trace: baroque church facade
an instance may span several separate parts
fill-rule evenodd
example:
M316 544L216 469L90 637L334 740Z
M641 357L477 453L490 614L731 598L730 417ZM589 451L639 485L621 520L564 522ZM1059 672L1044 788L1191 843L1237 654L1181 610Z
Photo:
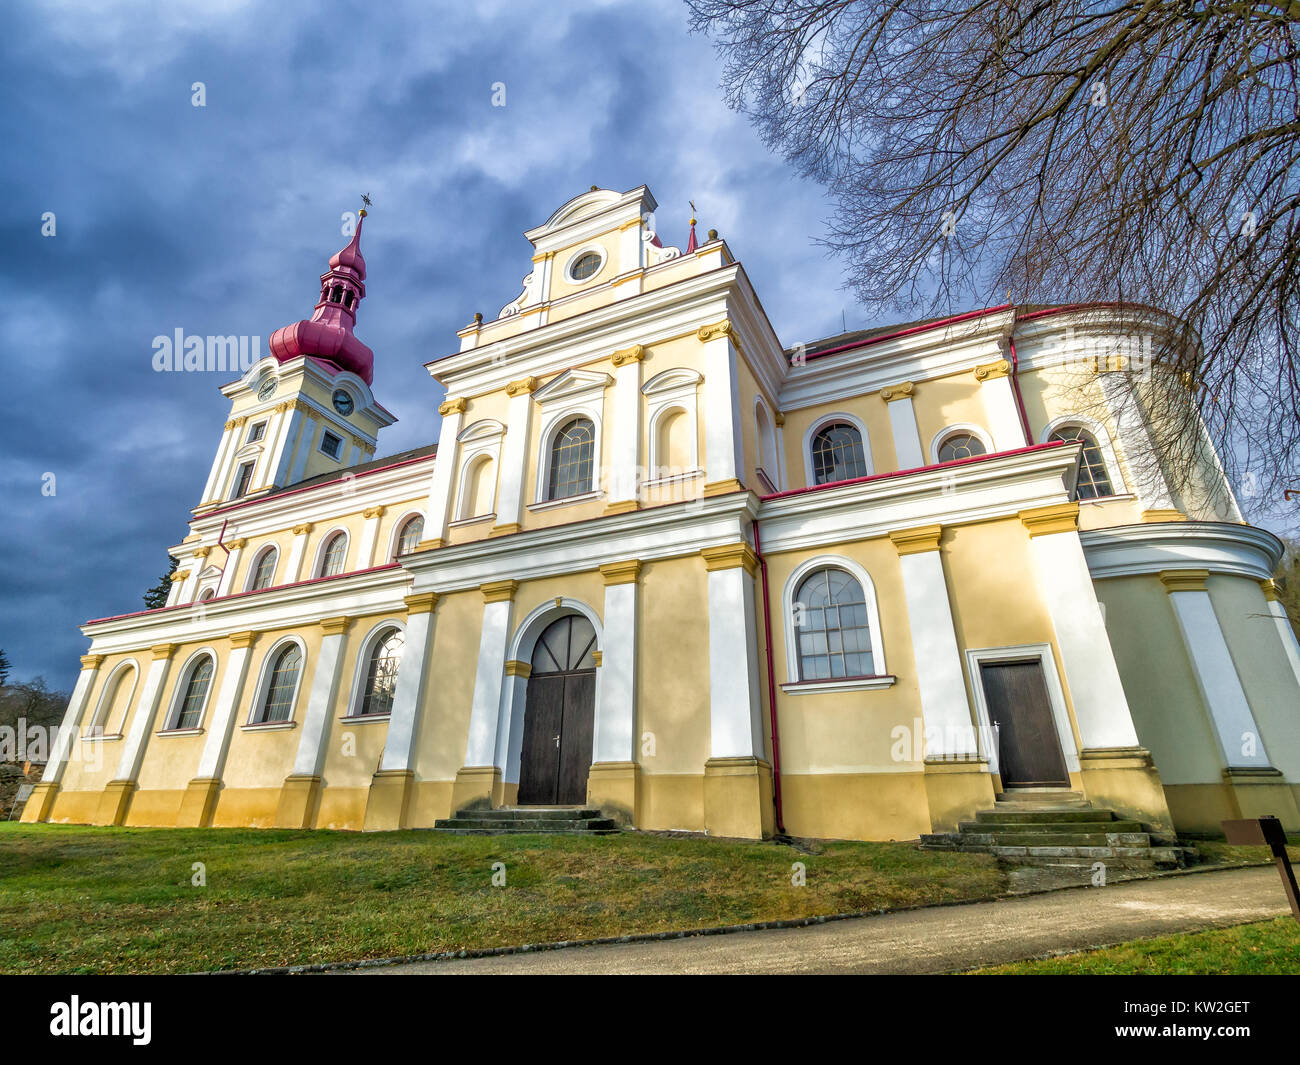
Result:
M1244 523L1211 447L1188 488L1165 475L1152 418L1129 384L1142 350L1133 322L1107 306L1001 307L785 349L724 239L666 248L646 225L656 203L645 186L623 193L592 187L527 234L534 256L521 293L492 320L476 319L459 331L459 350L427 364L446 393L436 445L376 459L378 432L395 420L375 396L373 354L353 332L366 285L361 230L330 261L312 317L273 334L268 355L221 390L232 406L187 536L169 551L179 561L166 607L87 622L88 651L43 779L25 808L24 820L119 825L390 829L427 826L460 810L532 804L593 806L630 827L744 836L904 839L950 829L1003 794L1070 792L1166 831L1215 831L1221 819L1271 813L1300 830L1300 648L1270 581L1283 547L1274 535ZM1138 311L1137 332L1165 338L1176 324L1156 311Z

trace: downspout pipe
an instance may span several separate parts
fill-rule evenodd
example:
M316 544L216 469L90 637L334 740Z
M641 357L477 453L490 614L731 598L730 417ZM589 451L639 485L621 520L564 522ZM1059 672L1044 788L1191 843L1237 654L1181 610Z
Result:
M1012 317L1007 335L1009 358L1011 365L1011 372L1010 376L1026 446L1030 446L1034 444L1020 383L1018 375L1018 363L1014 341L1014 331L1016 323L1016 311L1013 304L1011 310Z
M785 835L780 770L779 737L776 691L774 672L769 584L767 565L762 551L759 524L756 518L752 523L755 553L759 566L762 597L764 630L766 649L766 673L770 722L770 737L772 753L772 769L775 809L775 827L778 835Z

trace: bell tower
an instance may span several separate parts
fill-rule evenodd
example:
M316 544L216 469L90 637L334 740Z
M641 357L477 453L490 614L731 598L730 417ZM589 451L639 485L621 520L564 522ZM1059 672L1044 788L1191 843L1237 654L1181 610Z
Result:
M341 472L374 456L379 430L397 420L372 395L374 353L353 334L358 309L366 294L366 264L359 245L367 212L362 209L348 245L332 256L320 280L320 295L311 317L278 329L269 339L270 354L253 365L241 378L221 388L232 407L197 512L202 513L238 499L255 497L323 473Z

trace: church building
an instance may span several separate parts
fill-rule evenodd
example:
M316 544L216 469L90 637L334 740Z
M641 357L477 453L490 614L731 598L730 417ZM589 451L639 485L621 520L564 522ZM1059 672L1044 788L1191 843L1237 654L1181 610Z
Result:
M670 248L651 229L656 202L645 186L624 193L592 187L526 233L532 260L520 292L494 316L473 315L455 350L426 364L434 383L420 417L442 416L435 444L378 458L378 433L396 420L383 403L383 365L355 333L366 290L361 225L328 265L312 317L275 331L268 355L221 389L231 408L183 540L167 606L86 622L87 652L61 730L23 820L127 826L244 826L368 830L429 827L461 810L576 804L636 829L900 841L951 829L1005 795L1075 796L1165 832L1216 832L1222 819L1273 814L1300 831L1300 647L1270 580L1284 548L1273 534L1245 523L1207 436L1193 477L1175 477L1160 448L1159 418L1133 383L1179 328L1158 310L1102 305L1006 306L791 345L779 339L743 267L717 233Z

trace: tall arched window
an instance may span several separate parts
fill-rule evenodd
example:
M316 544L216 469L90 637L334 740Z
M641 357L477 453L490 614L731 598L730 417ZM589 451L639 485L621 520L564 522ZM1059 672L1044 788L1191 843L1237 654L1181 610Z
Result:
M423 536L424 520L422 516L416 515L407 520L403 525L399 537L396 555L401 555L413 552Z
M551 447L547 498L553 500L566 498L591 491L594 460L594 425L589 419L578 417L567 422L554 436Z
M331 536L322 554L318 577L330 577L343 572L345 558L347 546L347 534L341 531Z
M1079 441L1083 446L1076 489L1077 499L1090 499L1111 496L1114 492L1101 449L1096 438L1083 427L1071 425L1059 428L1050 435L1049 440L1072 442Z
M812 459L815 484L826 484L866 476L868 472L861 436L857 428L845 422L834 422L820 429L814 437L811 444Z
M802 581L796 592L794 621L798 643L800 680L807 681L873 676L874 667L866 601L862 587L848 572L830 567L815 571Z
M136 668L132 663L118 668L111 676L103 693L93 721L92 731L101 730L104 735L115 735L119 733L125 721L136 685L137 675Z
M182 699L177 710L175 720L171 727L175 729L196 729L201 721L214 670L214 663L210 656L205 655L192 665L188 672Z
M404 633L397 627L386 631L374 640L367 667L366 679L358 714L365 715L390 714L396 686L398 672L404 647Z
M296 644L289 644L278 652L273 662L258 722L281 722L290 720L302 659L301 651Z
M983 455L987 453L985 446L981 440L972 433L963 431L955 431L944 438L938 449L938 461L942 463Z
M271 547L260 554L256 561L252 578L249 586L250 590L258 590L270 587L273 578L278 556L277 548Z

